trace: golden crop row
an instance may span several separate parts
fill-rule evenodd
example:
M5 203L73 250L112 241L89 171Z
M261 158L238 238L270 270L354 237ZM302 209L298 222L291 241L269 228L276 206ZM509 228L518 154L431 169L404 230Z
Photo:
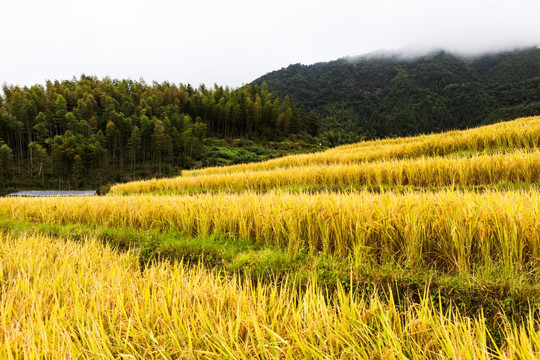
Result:
M124 194L181 191L189 189L220 190L225 191L254 190L264 190L293 185L309 185L335 187L386 185L434 187L458 185L478 185L497 184L503 182L517 183L522 182L536 182L540 180L540 151L535 150L531 152L519 152L453 158L437 157L396 160L384 160L369 163L307 166L260 171L255 171L170 178L166 179L139 181L116 185L111 188L112 193Z
M452 311L443 314L428 299L405 310L398 309L392 298L383 300L375 295L356 296L339 289L330 298L315 286L309 286L302 293L276 284L264 285L224 277L202 268L187 268L181 265L162 263L139 271L136 256L116 253L92 240L80 243L37 237L14 238L0 233L0 357L6 359L31 358L73 358L82 359L111 358L268 359L330 358L395 359L453 358L468 359L536 359L540 356L538 322L532 314L522 325L514 325L502 314L499 320L503 346L494 345L484 317L469 318Z
M0 198L0 215L46 223L73 223L181 232L191 236L215 233L252 240L296 251L304 249L314 253L331 253L343 258L349 256L359 263L377 263L394 262L411 267L432 267L443 270L468 272L473 266L495 266L511 270L536 267L540 258L540 191L504 192L466 193L444 191L436 193L372 194L368 192L339 194L334 193L308 194L275 193L259 194L249 192L238 194L204 194L188 196L157 196L145 195L86 198Z
M462 131L454 131L436 134L394 139L375 140L340 146L323 152L288 156L259 163L242 164L224 167L211 167L199 170L183 171L182 175L186 177L215 174L226 174L238 172L271 170L278 168L319 165L360 163L384 159L394 159L436 156L443 156L462 151L480 152L491 149L537 149L540 144L540 117L528 117Z

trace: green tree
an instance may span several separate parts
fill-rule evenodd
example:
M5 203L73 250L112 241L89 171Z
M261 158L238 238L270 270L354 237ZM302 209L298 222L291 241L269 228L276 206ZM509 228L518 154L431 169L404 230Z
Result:
M11 148L5 144L0 145L0 177L5 178L8 174L13 162L13 152Z
M72 177L77 187L81 186L83 182L83 180L85 176L85 167L84 162L82 158L79 154L76 154L73 159L73 162Z
M40 111L36 117L36 124L33 128L34 132L34 138L39 144L43 145L45 144L45 140L49 137L49 134L46 125L46 117L44 113Z
M320 128L320 124L317 116L313 111L309 113L308 120L308 133L313 136L318 136Z
M153 146L154 150L154 159L158 164L159 168L159 172L161 173L162 167L162 163L163 155L166 149L166 140L165 129L161 120L156 119L154 127L154 131L152 135Z
M42 186L44 185L45 169L47 165L49 160L47 152L38 142L32 142L29 144L29 148L32 154L32 170L37 171L37 175L41 177Z
M71 131L74 134L81 134L81 128L79 122L79 121L75 115L71 112L67 112L65 116L66 125L66 129Z
M131 168L132 172L133 170L136 162L138 158L139 153L141 149L141 134L139 128L135 126L129 139L128 144L128 156Z
M65 118L68 111L67 108L67 102L65 98L61 95L57 94L55 102L55 123L56 133L60 133L64 130L65 126L65 122L66 120Z

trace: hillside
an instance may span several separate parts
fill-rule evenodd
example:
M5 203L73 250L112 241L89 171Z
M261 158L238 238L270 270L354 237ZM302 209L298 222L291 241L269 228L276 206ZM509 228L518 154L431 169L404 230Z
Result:
M306 66L298 64L270 73L236 90L218 86L193 88L189 85L164 83L147 84L143 81L101 79L85 75L69 81L47 81L45 85L22 87L4 84L0 98L0 194L31 188L79 189L88 188L106 190L109 183L176 175L182 170L256 162L291 154L311 152L338 145L362 140L435 133L452 129L463 129L523 116L540 114L540 49L531 49L466 58L440 52L413 59L404 59L397 56L349 58Z
M0 303L0 326L7 330L0 334L0 357L49 353L55 358L78 357L83 358L131 356L135 358L235 358L490 359L538 359L540 355L540 242L540 115L468 129L421 136L364 141L316 153L296 155L256 163L188 170L173 178L116 184L106 196L83 198L0 198L0 283L5 300Z
M492 186L502 183L535 183L540 181L540 117L529 117L466 130L404 138L366 141L337 147L318 153L288 156L263 162L223 167L212 167L199 170L185 171L178 177L167 179L142 181L116 185L110 191L121 194L140 193L188 193L204 191L232 191L307 188L325 190L378 189L385 187L393 188L407 186L433 188L451 186Z
M461 57L441 51L412 59L407 59L397 56L370 56L347 58L311 65L296 64L267 74L253 81L253 85L267 83L269 90L283 97L289 94L296 104L316 113L321 120L321 131L330 144L348 143L363 138L379 138L437 132L453 129L462 129L483 124L487 124L518 117L540 114L540 48L530 48L510 52L491 54L470 58Z

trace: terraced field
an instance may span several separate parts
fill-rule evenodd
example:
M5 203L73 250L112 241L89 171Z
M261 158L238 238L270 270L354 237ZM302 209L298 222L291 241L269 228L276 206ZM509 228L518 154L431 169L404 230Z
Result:
M467 358L534 359L540 357L540 189L540 116L458 132L366 142L336 148L320 153L287 157L259 163L186 171L176 178L115 185L108 196L92 198L0 198L0 288L3 296L0 306L0 357L155 358L364 358L383 359Z

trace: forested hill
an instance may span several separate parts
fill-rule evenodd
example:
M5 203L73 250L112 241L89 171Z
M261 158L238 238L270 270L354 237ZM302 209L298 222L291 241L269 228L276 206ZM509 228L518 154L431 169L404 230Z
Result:
M147 84L143 81L100 79L84 76L70 81L47 81L46 85L23 87L4 85L0 103L0 193L9 187L94 188L106 183L163 175L176 175L182 169L203 165L217 165L259 160L293 151L293 149L278 149L284 140L295 136L295 149L299 148L300 139L307 139L307 143L316 143L309 138L318 132L318 119L296 107L288 97L280 99L263 87L247 85L233 90L217 86L211 89L164 83ZM227 147L234 139L241 139L242 149ZM269 142L275 142L277 148L265 148Z
M441 51L417 58L408 60L395 56L345 58L334 61L306 66L297 64L267 74L254 81L253 84L267 83L269 90L281 96L290 95L297 105L305 106L307 111L313 110L320 118L322 135L333 144L351 142L364 138L377 138L435 132L452 129L459 129L530 115L540 114L540 48L530 48L523 50L465 58Z

